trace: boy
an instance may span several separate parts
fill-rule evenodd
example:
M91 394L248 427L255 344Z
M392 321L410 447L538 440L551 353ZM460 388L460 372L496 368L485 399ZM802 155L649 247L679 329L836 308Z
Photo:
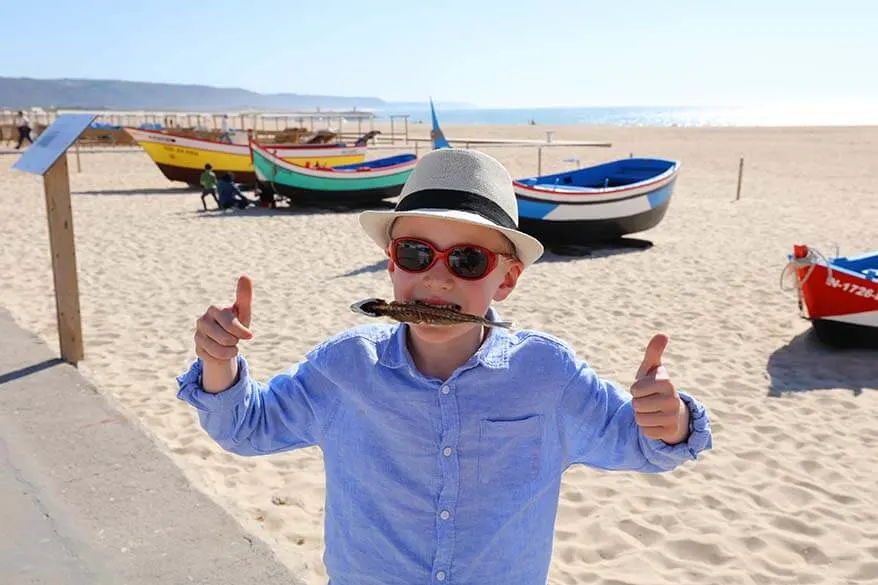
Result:
M202 426L224 448L240 455L262 455L316 444L322 448L326 471L325 562L332 585L389 584L544 585L548 572L562 472L576 462L603 469L657 472L669 470L711 447L709 421L703 405L675 390L660 360L668 338L659 334L649 343L630 395L599 377L560 340L534 331L511 331L468 324L450 326L373 324L350 329L318 345L299 363L264 385L250 378L246 360L236 352L238 339L251 339L252 283L242 276L231 308L210 307L197 324L195 342L198 361L179 379L179 397L197 408ZM388 270L395 299L455 305L462 311L498 320L490 301L502 301L512 292L522 271L542 254L540 242L517 230L517 208L510 175L495 159L476 151L443 148L424 155L410 176L393 211L366 211L359 216L363 229L390 257Z
M208 210L207 209L205 198L208 194L212 196L218 208L219 208L219 201L217 197L217 179L215 174L212 169L212 165L208 163L204 166L204 170L200 176L200 182L202 189L201 199L204 211Z

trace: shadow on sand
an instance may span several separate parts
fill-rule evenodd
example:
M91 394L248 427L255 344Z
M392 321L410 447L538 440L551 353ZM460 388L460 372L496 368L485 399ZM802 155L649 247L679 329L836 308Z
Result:
M35 364L16 370L0 374L0 385L38 372L51 367L66 363L60 358L51 358Z
M790 343L774 351L768 361L767 370L771 378L769 396L776 397L789 393L841 388L851 390L856 397L866 390L878 390L878 351L870 350L847 349L843 350L833 348L819 341L811 328L792 339Z
M393 209L395 203L388 201L379 201L362 204L351 204L327 206L292 206L280 205L276 208L254 207L249 207L245 209L230 209L224 210L209 208L206 212L199 209L181 213L181 215L188 215L197 214L200 218L209 219L236 217L246 218L272 216L302 216L334 214L341 215L357 213L367 209L384 210Z
M650 240L623 237L618 239L604 242L576 245L545 245L545 253L536 263L564 262L579 259L595 259L624 254L634 253L650 249L654 246Z
M374 263L351 270L345 273L334 276L333 279L359 276L357 275L381 272L387 270L389 260L386 258L382 258L382 259Z
M119 189L109 189L85 191L71 191L73 195L97 196L118 195L129 195L133 196L140 195L177 195L193 193L199 193L198 189L191 188L187 187L149 188Z

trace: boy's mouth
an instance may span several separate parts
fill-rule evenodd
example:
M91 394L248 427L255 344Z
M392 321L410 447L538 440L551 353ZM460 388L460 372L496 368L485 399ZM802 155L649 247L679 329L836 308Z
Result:
M463 309L461 306L457 304L451 303L442 299L434 298L430 298L426 299L413 299L412 302L419 304L428 305L434 307L443 308L459 312Z

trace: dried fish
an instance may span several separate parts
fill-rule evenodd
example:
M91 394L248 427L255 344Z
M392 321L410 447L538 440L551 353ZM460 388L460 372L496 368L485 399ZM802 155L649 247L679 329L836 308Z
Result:
M490 327L510 328L513 323L502 321L498 322L474 315L463 313L455 305L433 305L417 301L410 302L388 301L378 298L370 298L351 304L351 311L373 317L387 317L402 322L449 326L467 323L475 323Z

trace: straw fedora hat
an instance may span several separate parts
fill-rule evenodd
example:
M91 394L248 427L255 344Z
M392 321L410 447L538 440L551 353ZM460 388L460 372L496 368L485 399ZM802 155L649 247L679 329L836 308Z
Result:
M488 227L499 231L515 245L517 258L526 266L536 261L543 253L543 246L537 239L518 230L518 209L511 176L498 160L478 151L455 148L444 148L431 151L421 157L403 187L400 200L393 210L383 211L367 210L358 215L360 224L368 236L385 250L390 242L390 228L394 220L406 216L435 217Z

